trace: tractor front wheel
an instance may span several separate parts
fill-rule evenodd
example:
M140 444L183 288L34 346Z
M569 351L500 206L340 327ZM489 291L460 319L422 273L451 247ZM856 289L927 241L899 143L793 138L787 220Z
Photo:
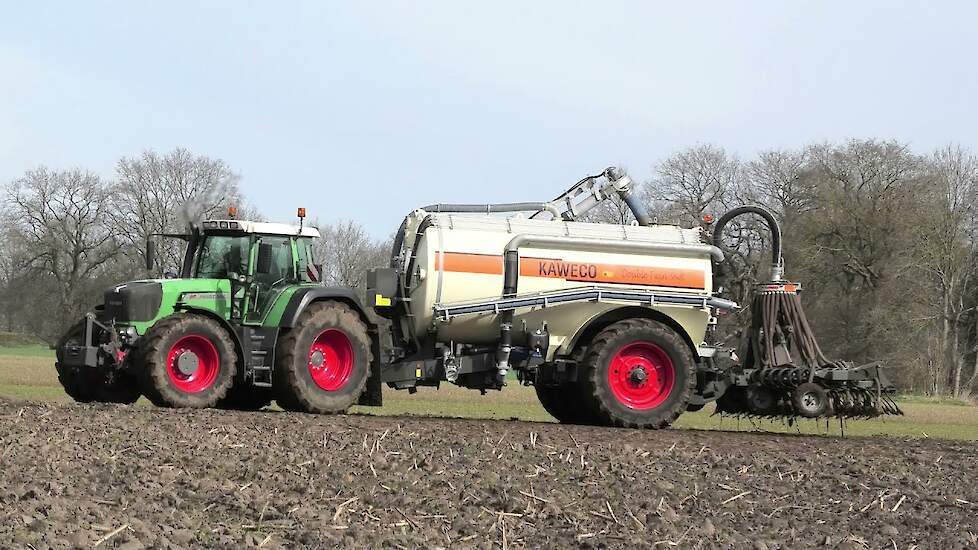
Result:
M276 400L283 409L322 414L343 412L356 403L364 389L369 376L372 359L371 342L367 327L356 312L346 305L338 302L327 301L311 304L300 316L295 326L279 339L274 378Z
M141 379L145 396L158 406L185 408L200 408L213 407L226 396L232 384L236 369L237 357L233 341L222 326L206 316L194 314L175 314L161 320L148 331L142 343Z

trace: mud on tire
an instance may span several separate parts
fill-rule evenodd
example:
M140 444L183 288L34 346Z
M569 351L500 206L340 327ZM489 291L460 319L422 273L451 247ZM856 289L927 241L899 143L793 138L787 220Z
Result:
M238 360L235 346L226 330L217 322L203 315L184 313L178 313L165 318L153 325L141 341L141 352L140 379L144 395L157 406L185 408L202 408L213 407L226 396L232 385ZM183 369L180 364L182 355L184 359ZM196 370L191 371L196 358Z
M600 423L611 426L657 429L667 427L686 410L696 386L695 360L688 346L674 330L657 321L646 319L629 319L611 325L596 335L589 344L579 365L579 377L586 400L585 404Z
M363 391L370 373L372 359L371 342L367 327L356 312L346 305L338 302L325 301L312 304L303 311L294 327L281 337L278 343L274 376L275 394L278 403L283 409L322 414L343 412L356 402Z

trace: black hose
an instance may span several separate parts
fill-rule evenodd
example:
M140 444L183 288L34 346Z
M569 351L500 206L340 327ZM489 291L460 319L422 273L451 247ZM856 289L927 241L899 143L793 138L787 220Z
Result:
M735 218L744 214L752 213L760 215L766 222L771 234L772 242L772 264L775 266L782 266L782 248L781 240L782 236L780 226L773 214L767 209L760 206L749 205L737 207L723 214L716 224L713 236L713 242L715 246L722 249L721 243L723 230L726 225Z
M394 238L390 258L390 263L389 267L397 267L396 261L400 254L405 235L408 219L406 216L400 225Z

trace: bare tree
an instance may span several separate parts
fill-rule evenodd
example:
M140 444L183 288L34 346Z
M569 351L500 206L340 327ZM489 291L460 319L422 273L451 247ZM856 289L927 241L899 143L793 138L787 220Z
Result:
M652 211L665 211L674 210L678 215L680 223L694 225L698 224L703 214L729 205L729 200L733 198L742 170L740 161L721 148L707 143L684 149L668 157L656 167L654 177L647 185L647 195L653 203ZM655 202L665 203L668 207L655 206Z
M919 266L933 280L938 297L939 311L934 313L939 320L943 365L940 370L948 375L951 395L962 398L978 378L978 370L974 362L966 366L966 357L976 352L975 346L968 346L969 316L974 317L975 305L974 295L976 270L975 243L975 222L978 203L978 157L958 146L947 146L935 152L930 159L930 183L927 187L927 194L920 197L920 207L927 209L928 214L922 218L920 226ZM966 368L974 371L969 380L963 380Z
M370 268L388 265L391 241L376 241L371 239L360 225L352 221L341 221L321 228L322 238L318 240L314 246L314 253L318 262L323 264L322 279L326 285L345 286L362 289L366 272Z
M57 310L48 314L62 321L56 331L83 311L89 300L87 291L91 289L92 283L119 253L119 244L108 222L110 188L96 175L79 170L52 171L42 167L31 171L7 186L6 205L10 232L19 242L23 253L20 257L20 265L43 278L54 280Z
M194 154L184 149L178 148L162 155L152 150L144 151L140 156L121 158L116 167L116 183L113 204L113 220L129 256L143 263L144 245L150 235L156 233L178 233L186 231L188 223L196 223L205 218L225 217L228 205L244 207L238 186L239 176L222 160ZM176 270L182 259L182 244L173 240L161 242L157 262L159 270Z
M744 186L761 202L786 218L813 209L815 198L814 194L815 186L813 180L808 174L808 151L770 150L759 153L757 158L746 165L746 178L749 183Z
M930 313L925 289L920 283L915 247L920 219L924 215L918 201L926 187L924 161L904 144L890 141L852 140L842 145L824 144L808 147L804 172L813 197L807 208L793 214L790 224L794 264L788 268L804 279L809 289L806 293L808 313L830 355L860 361L881 360L900 368L892 373L913 381L922 358L921 350L907 349L905 337L908 332L926 332Z

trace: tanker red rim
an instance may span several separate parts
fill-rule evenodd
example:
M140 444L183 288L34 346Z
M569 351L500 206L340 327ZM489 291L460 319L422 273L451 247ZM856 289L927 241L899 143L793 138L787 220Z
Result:
M672 360L662 348L650 342L641 341L627 344L618 350L609 362L608 379L611 392L618 401L627 408L638 410L652 409L662 404L670 395L675 384L675 370Z
M354 354L352 345L349 338L343 331L331 328L321 332L314 340L310 348L307 359L307 363L311 378L318 387L326 391L336 391L344 387L351 377L354 363Z
M179 390L186 393L199 393L213 386L218 376L220 369L220 357L216 347L208 337L198 334L188 334L178 339L170 348L167 359L167 373L172 384ZM188 356L196 360L196 367L191 373L180 368L180 358L186 354L192 354Z

